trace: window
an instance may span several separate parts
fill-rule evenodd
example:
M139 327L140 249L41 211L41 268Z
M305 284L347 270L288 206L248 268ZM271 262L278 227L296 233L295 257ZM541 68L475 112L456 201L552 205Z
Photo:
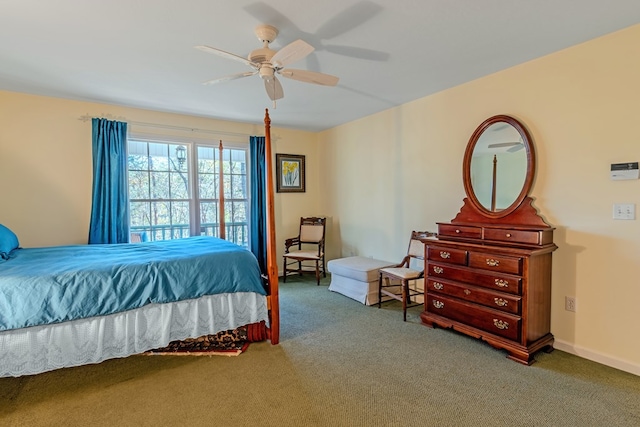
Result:
M248 246L248 216L249 208L248 204L247 173L247 149L228 149L222 150L224 213L226 239L246 247ZM219 193L219 148L198 145L197 150L198 199L200 226L203 234L218 236L219 226L219 206L220 202Z
M132 240L165 240L200 235L221 237L219 180L220 151L217 146L203 144L148 141L131 138L128 142L128 163L130 210L130 221ZM225 238L241 246L248 247L248 227L247 148L234 148L222 149L223 186Z

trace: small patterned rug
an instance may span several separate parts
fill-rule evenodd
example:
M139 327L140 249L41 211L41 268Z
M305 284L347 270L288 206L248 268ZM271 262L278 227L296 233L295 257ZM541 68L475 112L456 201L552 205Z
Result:
M265 322L248 325L210 335L206 335L196 338L190 338L170 342L166 347L150 350L142 354L149 355L197 356L209 356L213 355L232 356L236 356L247 350L250 343L266 339L266 329Z

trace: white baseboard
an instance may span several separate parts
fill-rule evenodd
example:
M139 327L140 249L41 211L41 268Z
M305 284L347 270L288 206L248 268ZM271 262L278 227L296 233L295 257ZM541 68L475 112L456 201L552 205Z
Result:
M593 351L589 349L556 339L555 338L554 348L604 365L640 376L640 365L630 362L608 355Z

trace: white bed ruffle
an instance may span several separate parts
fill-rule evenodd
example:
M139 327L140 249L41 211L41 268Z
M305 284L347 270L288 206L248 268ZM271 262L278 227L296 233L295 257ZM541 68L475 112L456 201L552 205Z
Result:
M264 320L269 323L265 296L255 293L244 292L213 295L195 299L163 304L151 304L137 309L101 317L82 319L57 324L37 326L0 332L0 377L30 375L65 367L69 367L101 362L108 359L123 357L166 346L171 341L211 334Z

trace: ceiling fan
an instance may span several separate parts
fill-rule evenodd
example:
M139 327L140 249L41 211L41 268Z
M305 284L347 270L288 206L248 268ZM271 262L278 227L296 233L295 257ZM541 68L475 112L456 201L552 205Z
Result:
M241 62L249 66L252 70L206 81L202 84L215 84L258 74L263 79L266 91L270 99L275 101L284 97L283 88L276 75L308 83L329 86L335 86L338 82L338 77L322 73L304 70L283 68L309 55L315 48L299 39L276 51L269 48L269 44L277 37L278 31L275 27L268 25L259 25L255 30L256 37L263 43L263 47L252 51L246 58L215 48L204 45L195 46L197 49L223 57Z

